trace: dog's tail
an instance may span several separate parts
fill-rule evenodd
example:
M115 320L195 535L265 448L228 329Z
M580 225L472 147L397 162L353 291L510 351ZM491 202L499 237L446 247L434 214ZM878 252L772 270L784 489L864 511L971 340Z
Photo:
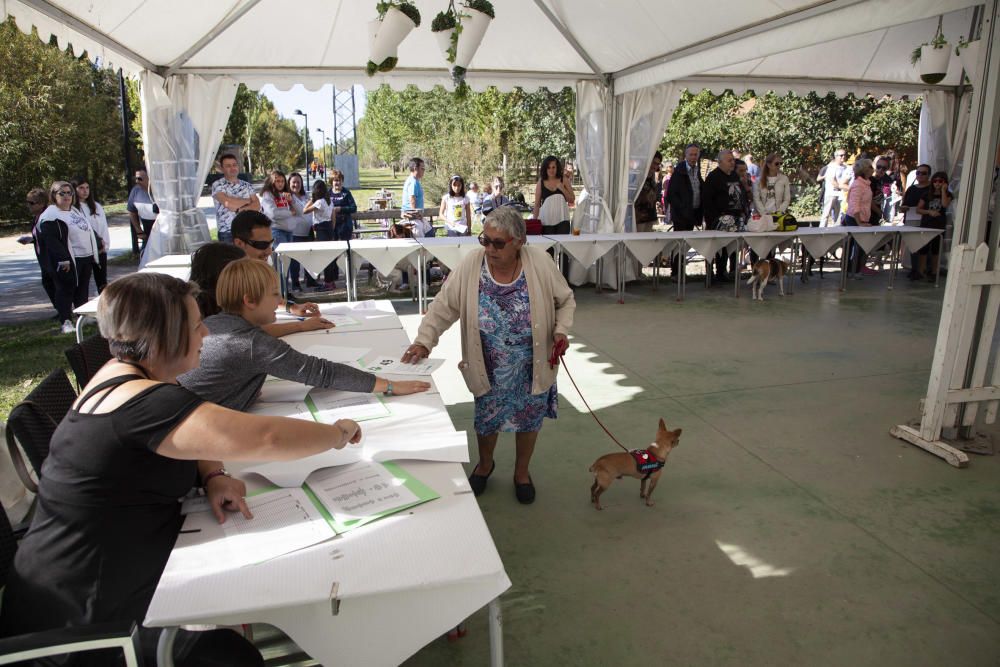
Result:
M747 281L746 285L752 285L759 280L758 276L755 272Z

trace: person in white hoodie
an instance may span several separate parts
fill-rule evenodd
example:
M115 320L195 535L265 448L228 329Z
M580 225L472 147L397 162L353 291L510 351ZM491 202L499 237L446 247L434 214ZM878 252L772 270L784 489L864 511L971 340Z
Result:
M86 216L73 206L75 192L71 183L64 181L54 181L50 188L49 194L50 204L40 216L38 225L42 250L47 265L54 275L56 306L61 321L63 333L73 333L75 329L72 320L72 309L87 302L89 295L89 284L94 264L99 254L98 240Z
M75 190L77 206L82 214L86 216L98 240L98 251L97 260L93 266L93 275L98 294L102 292L107 283L108 252L111 244L110 233L107 218L104 210L100 203L96 201L92 188L86 177L78 177L71 182Z

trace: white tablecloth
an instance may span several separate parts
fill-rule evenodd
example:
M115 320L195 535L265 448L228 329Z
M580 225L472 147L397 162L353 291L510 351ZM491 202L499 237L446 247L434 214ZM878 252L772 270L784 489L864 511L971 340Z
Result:
M283 630L314 659L325 665L396 665L510 588L510 583L462 467L454 463L403 460L400 464L442 497L350 532L326 542L256 565L232 569L222 560L199 556L213 552L212 543L222 537L222 530L205 514L187 516L185 528L201 528L201 532L180 534L144 620L146 625L270 623ZM401 346L408 342L396 315L375 318L381 338ZM331 336L346 347L370 347L371 329L349 332L347 327ZM384 312L389 303L383 301L375 306ZM247 481L252 486L261 482L255 476ZM438 405L444 411L439 397L431 395ZM405 403L410 397L396 397Z

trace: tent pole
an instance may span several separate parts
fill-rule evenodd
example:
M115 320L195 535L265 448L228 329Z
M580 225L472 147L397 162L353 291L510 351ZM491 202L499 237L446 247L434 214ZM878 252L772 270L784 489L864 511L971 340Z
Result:
M997 401L981 398L1000 383L1000 367L996 367L988 379L987 370L996 322L995 313L1000 301L1000 280L990 268L996 265L996 246L983 244L1000 132L1000 16L998 0L988 0L985 6L978 77L974 83L974 96L965 148L966 177L958 196L953 237L957 242L953 248L934 357L919 430L902 424L891 429L892 434L938 455L959 467L967 466L968 458L953 447L940 441L943 429L959 427L961 436L970 437L982 401L988 422L996 418ZM990 240L996 240L998 234L994 228Z

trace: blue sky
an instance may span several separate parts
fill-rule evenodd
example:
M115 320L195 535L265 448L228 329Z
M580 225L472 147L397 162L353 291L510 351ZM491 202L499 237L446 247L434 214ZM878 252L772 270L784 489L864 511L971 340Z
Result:
M297 84L287 91L280 91L270 84L262 87L260 92L271 100L279 114L284 117L293 119L301 131L304 121L302 116L295 115L295 110L299 109L308 114L309 129L314 141L318 144L321 140L321 136L316 129L324 130L328 139L333 142L333 113L332 98L333 88L330 83L315 91L309 91L301 85ZM365 103L365 92L361 86L355 86L355 98L357 121L363 114Z

